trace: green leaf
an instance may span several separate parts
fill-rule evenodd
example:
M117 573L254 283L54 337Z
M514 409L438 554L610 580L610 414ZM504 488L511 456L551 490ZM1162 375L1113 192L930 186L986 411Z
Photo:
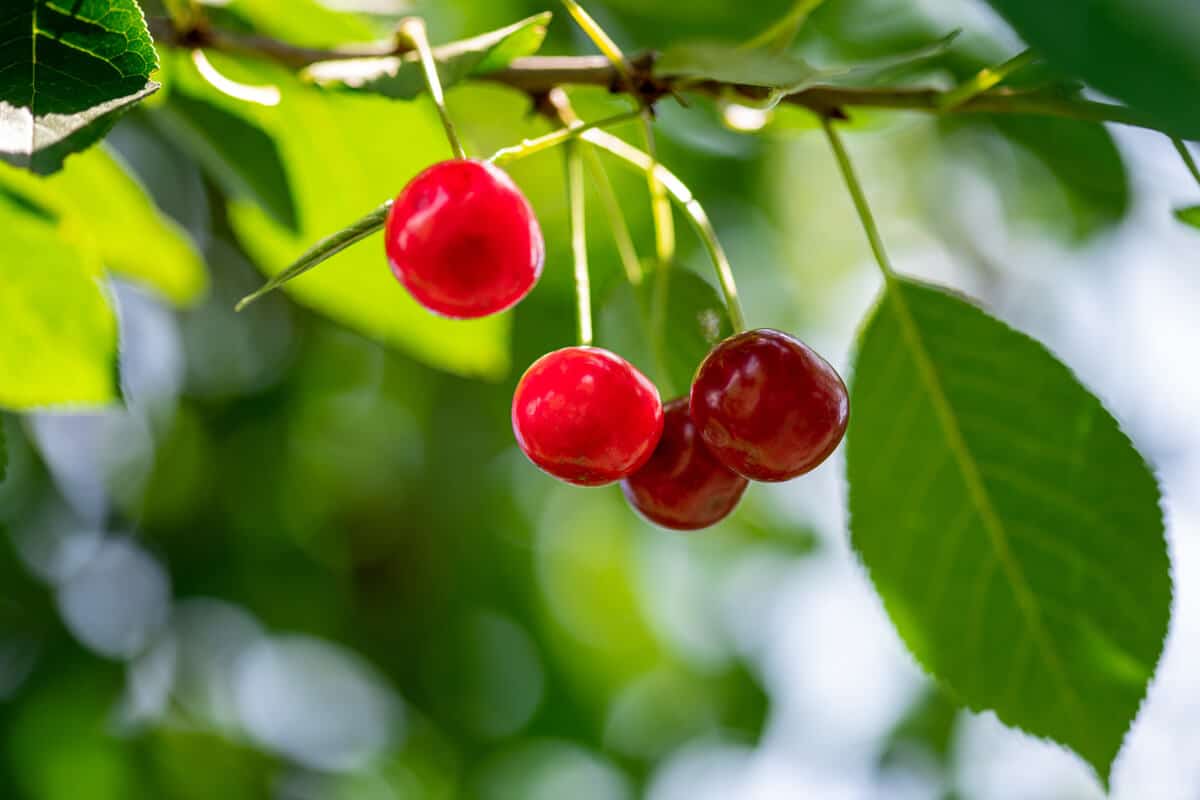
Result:
M148 79L158 62L141 10L133 0L11 0L0 14L0 159L41 174L56 172L68 154L86 148L103 136L124 111L159 87Z
M0 230L5 231L5 245L0 257L0 407L19 411L37 407L104 404L117 400L117 322L102 288L100 266L80 250L67 244L54 222L0 195Z
M816 78L821 71L794 56L757 49L746 49L736 45L718 42L695 42L671 47L662 54L655 64L655 71L660 75L722 82L768 88L785 88L802 85Z
M1035 0L988 0L1025 40L1054 66L1152 116L1161 129L1187 139L1200 139L1200 104L1189 100L1200 96L1200 7L1194 0L1063 0L1049 4Z
M8 461L6 447L3 417L0 417L0 482L4 481L6 474Z
M505 68L515 59L536 53L543 43L552 13L543 12L502 28L478 36L433 48L442 85L447 88L471 76L482 75ZM304 71L303 77L323 87L355 89L377 93L395 99L413 99L425 91L423 74L416 52L404 55L333 60L313 64Z
M1003 722L1073 748L1105 779L1154 672L1167 630L1172 588L1157 485L1150 470L1101 403L1039 344L945 291L904 279L890 281L861 338L852 387L853 414L846 455L852 540L897 629L915 656L958 700L975 710L992 709Z
M172 221L160 212L142 187L115 157L100 147L74 157L61 172L49 178L40 178L13 167L0 165L0 190L23 198L61 222L61 234L81 249L93 254L106 269L154 288L171 301L180 305L190 304L202 296L207 284L205 265L185 233ZM30 265L41 265L36 258Z
M288 71L266 65L245 64L211 55L221 71L253 84L274 84L282 88L281 104L270 109L229 99L207 86L185 59L171 60L171 92L178 86L263 130L276 144L290 184L298 225L294 230L278 221L249 199L234 199L229 206L231 226L248 254L269 277L281 271L318 240L347 225L393 196L418 172L448 154L441 126L431 108L417 104L399 104L378 96L359 93L331 93L298 83ZM286 291L297 300L366 335L402 349L429 364L459 374L496 378L508 371L510 314L469 321L454 321L433 315L416 303L391 275L380 234L364 240L286 285Z
M732 326L720 296L715 288L689 269L673 268L669 272L668 298L663 325L664 334L661 354L654 351L651 332L656 274L649 271L643 284L635 289L627 283L618 284L605 301L599 315L598 340L602 345L620 353L648 375L654 375L667 385L659 387L665 392L686 393L700 363L716 343L732 334Z
M1196 228L1200 228L1200 205L1185 207L1177 209L1174 213L1177 219L1184 223Z
M181 88L172 88L165 106L155 109L150 118L154 124L195 158L228 195L252 199L281 224L294 231L298 226L297 211L277 144L267 133L244 118Z
M928 61L944 54L959 34L955 31L940 39L915 49L851 65L817 68L793 56L764 49L750 49L722 43L700 42L673 47L666 51L655 64L658 74L792 91L816 84L859 86L871 85L892 74Z

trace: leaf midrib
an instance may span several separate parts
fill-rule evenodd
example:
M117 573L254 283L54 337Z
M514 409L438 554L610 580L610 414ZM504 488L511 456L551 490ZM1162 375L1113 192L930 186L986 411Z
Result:
M1001 565L1026 622L1060 685L1081 730L1088 730L1086 709L1067 677L1058 653L1043 623L1032 591L1009 546L1008 536L1003 523L996 512L975 460L956 421L954 412L944 391L936 368L927 350L903 292L902 279L893 273L885 278L885 294L894 303L902 333L912 352L921 379L929 395L938 419L967 487L968 494L982 519L996 558Z

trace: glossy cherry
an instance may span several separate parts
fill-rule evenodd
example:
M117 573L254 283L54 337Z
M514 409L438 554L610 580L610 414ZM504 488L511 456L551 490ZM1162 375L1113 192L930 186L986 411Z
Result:
M590 347L569 347L546 354L531 365L519 382L513 397L512 422L518 444L533 463L550 474L572 484L588 486L604 485L632 474L650 458L663 431L663 407L655 385L627 361L605 349Z
M452 318L476 318L506 310L526 296L540 277L544 259L544 241L535 214L525 197L504 172L488 163L461 159L438 163L426 169L407 184L394 201L387 218L385 236L386 251L392 271L417 301L433 312Z
M690 416L688 398L680 398L666 405L662 437L650 460L640 469L622 482L622 488L629 503L650 521L663 527L679 530L694 530L710 526L725 518L737 505L748 484L746 479L727 468L712 455L702 441Z
M722 342L707 356L699 368L690 394L690 413L706 445L718 460L743 476L757 481L784 481L806 473L824 461L838 447L848 423L849 401L846 386L836 371L807 345L787 334L770 328L740 333Z

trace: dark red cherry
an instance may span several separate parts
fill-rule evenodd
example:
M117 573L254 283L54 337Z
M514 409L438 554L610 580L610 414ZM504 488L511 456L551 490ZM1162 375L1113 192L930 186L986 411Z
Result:
M720 343L701 363L691 390L690 413L707 447L722 463L747 478L760 481L784 481L806 473L824 461L837 447L845 432L849 414L848 392L840 376L827 362L801 341L778 330L760 329L738 334Z
M663 430L663 407L655 385L627 361L605 349L590 347L569 347L546 354L529 367L517 385L513 400L512 421L517 442L526 455L541 469L569 483L587 486L603 485L628 476L642 466L651 456Z
M393 273L418 302L433 312L452 318L476 318L506 310L526 296L540 277L544 259L544 241L535 214L525 197L503 171L483 162L462 159L440 162L426 169L407 184L394 201L386 221L386 251Z
M737 505L748 484L746 479L730 470L713 457L701 440L689 413L687 398L680 398L666 405L662 437L650 460L640 469L622 482L622 488L629 503L650 521L663 527L679 530L693 530L711 526L726 517Z

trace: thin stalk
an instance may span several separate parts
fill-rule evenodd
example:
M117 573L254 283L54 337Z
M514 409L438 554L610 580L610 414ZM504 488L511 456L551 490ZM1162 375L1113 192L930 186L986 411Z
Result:
M558 129L548 134L532 139L526 139L516 145L500 149L486 160L500 166L501 165L527 157L562 144L572 139L583 136L588 131L621 123L638 116L639 111L630 111L571 127Z
M237 303L235 310L240 311L254 301L285 283L299 276L341 251L363 239L383 227L392 204L389 200L365 216L348 226L324 238L311 247L293 263L270 279L260 288Z
M583 165L577 142L568 142L564 151L567 179L567 198L574 265L577 311L577 338L580 345L590 346L593 341L590 288L586 233L586 216Z
M813 11L822 4L825 0L797 0L788 14L742 45L742 49L755 49L765 47L775 52L781 52L789 47Z
M1184 141L1176 137L1172 137L1172 141L1183 162L1197 183L1200 184L1200 169Z
M822 124L857 212L862 222L872 252L886 281L893 282L897 277L886 252L878 228L866 199L863 189L857 177L839 134L828 117L822 117Z
M1028 49L999 65L982 69L976 75L941 95L938 100L940 110L951 110L997 86L1014 73L1028 66L1036 60L1036 55L1032 50Z
M620 139L605 132L593 129L582 133L580 137L643 171L653 171L669 193L684 210L713 262L734 331L745 330L745 321L731 267L707 214L683 181L648 155Z
M583 151L594 182L603 202L623 268L630 283L639 287L643 279L643 271L629 227L610 179L594 147L589 144ZM582 127L583 123L575 112L565 92L559 88L550 93L550 104L554 108L561 123L568 128Z
M592 16L575 0L561 0L574 20L610 63L617 73L622 83L637 103L641 104L634 82L632 69L622 50ZM674 224L669 201L653 170L646 172L656 239L656 254L660 263L669 263L673 261L675 248ZM640 112L645 151L657 162L657 156L653 130L653 118L650 108L642 108Z
M402 21L398 28L398 35L417 49L428 90L440 117L448 140L456 158L463 159L467 157L447 108L434 56L428 40L424 21L413 16Z

